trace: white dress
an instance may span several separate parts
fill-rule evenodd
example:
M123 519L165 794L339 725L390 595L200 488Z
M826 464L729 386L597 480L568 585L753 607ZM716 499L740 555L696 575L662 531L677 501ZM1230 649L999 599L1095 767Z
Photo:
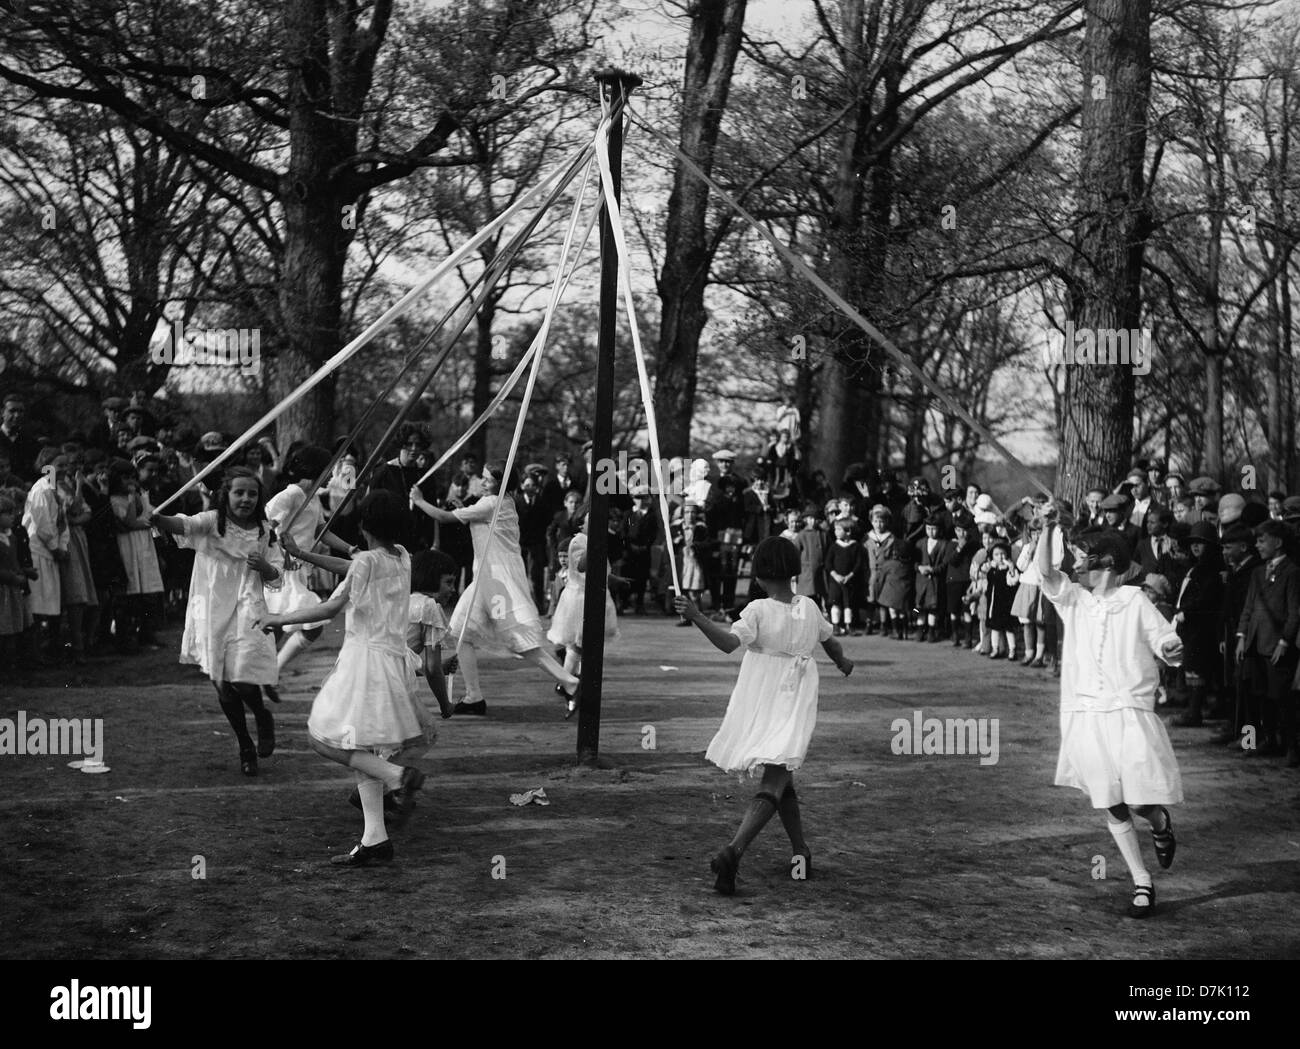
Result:
M464 641L477 647L490 646L521 653L540 647L543 639L543 631L520 550L518 518L513 498L506 498L502 504L486 565L483 561L494 507L499 497L493 495L480 498L475 504L451 511L459 521L469 525L474 549L474 579L461 595L451 617L450 632L458 640L464 625Z
M587 535L579 532L570 540L568 579L559 599L547 636L548 640L557 645L581 647L585 598L586 573L578 570L578 564L587 551ZM605 594L605 635L607 639L616 639L619 635L617 615L612 596L606 587Z
M432 595L417 592L409 594L408 613L406 631L406 645L414 652L418 653L441 645L449 631L448 621L442 608Z
M832 627L811 598L797 595L790 605L768 598L748 603L732 630L746 648L739 674L719 730L706 750L706 758L726 772L756 774L764 764L782 765L792 771L800 768L804 760L816 722L819 675L813 653L817 645L832 637Z
M127 580L126 595L161 593L164 588L151 529L141 528L118 532L117 541ZM116 517L124 522L128 519L132 496L113 494L110 498L110 504ZM135 516L140 519L147 519L153 511L147 493L139 492L141 511Z
M347 575L331 597L345 596L347 600L345 639L336 662L313 703L308 722L309 734L329 746L347 750L371 749L387 754L427 739L430 718L416 698L416 656L406 645L410 592L410 557L400 545L396 556L381 550L359 552L353 559Z
M1122 802L1132 805L1175 804L1183 800L1181 776L1166 729L1154 709L1159 675L1156 655L1166 643L1177 640L1177 631L1138 587L1121 586L1100 599L1059 573L1042 583L1043 595L1054 603L1064 623L1061 686L1061 746L1055 778L1056 785L1076 787L1089 795L1094 808L1110 808Z
M265 589L277 587L279 582L265 585L260 574L246 564L250 553L258 553L279 570L284 560L279 545L271 545L269 528L263 523L260 536L256 525L244 529L227 518L224 537L217 532L218 511L210 510L194 515L178 515L184 524L184 534L176 537L177 546L195 550L180 658L180 663L197 664L214 683L232 682L275 686L278 676L275 645L271 636L254 627L254 622L266 616Z
M306 494L298 484L291 484L269 501L266 507L266 517L283 535L283 524L298 512L289 533L299 549L310 552L316 544L317 533L324 521L320 501L314 497L306 506ZM267 607L272 614L283 614L317 606L321 603L320 599L310 588L313 565L299 561L298 567L284 572L282 585L278 591L269 592L266 597ZM323 622L289 625L282 628L288 633L325 626Z
M55 558L56 552L67 552L69 548L70 534L62 501L51 477L44 474L31 488L26 499L22 523L28 534L33 565L39 576L30 582L29 609L31 614L39 616L59 616L61 612L61 565Z

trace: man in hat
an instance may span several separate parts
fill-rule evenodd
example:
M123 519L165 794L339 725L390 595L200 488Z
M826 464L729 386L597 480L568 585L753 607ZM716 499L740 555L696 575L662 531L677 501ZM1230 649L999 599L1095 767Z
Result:
M1173 515L1168 509L1158 508L1147 515L1145 529L1147 535L1137 544L1136 557L1144 574L1155 574L1171 580L1171 562L1173 558L1175 544L1168 532L1173 523Z
M1223 664L1222 678L1225 684L1224 705L1228 708L1224 713L1230 721L1216 741L1240 747L1242 729L1248 724L1258 725L1259 710L1255 709L1254 697L1236 650L1236 631L1248 596L1251 578L1255 569L1262 564L1256 551L1252 529L1239 522L1228 527L1221 539L1223 555L1227 568L1225 580L1223 630L1219 645Z
M127 402L123 397L111 396L102 401L103 417L89 431L87 442L90 446L107 450L115 448L113 434L122 421L122 412L127 406Z
M14 392L4 397L0 410L0 451L7 452L11 471L29 484L37 479L35 462L40 450L39 444L25 432L26 404L24 398Z
M744 516L744 493L747 483L734 471L735 453L729 449L720 449L712 455L720 477L710 487L705 504L705 518L710 534L717 542L717 554L710 581L714 609L718 611L730 610L734 606L743 538Z
M1193 500L1193 508L1192 523L1198 520L1214 520L1220 485L1210 477L1203 476L1195 479L1188 488Z
M520 548L533 593L534 603L543 615L547 607L547 584L546 576L549 560L547 538L547 531L551 518L542 497L542 482L538 480L545 477L545 468L536 462L526 465L516 498L520 533Z
M1253 571L1248 592L1238 624L1236 652L1239 661L1246 663L1251 687L1260 707L1260 718L1253 727L1259 738L1258 754L1266 755L1287 754L1288 766L1300 765L1300 751L1296 747L1296 713L1292 682L1297 666L1297 634L1300 630L1300 568L1283 552L1288 533L1284 524L1269 519L1255 528L1255 544L1263 563ZM1249 754L1254 752L1252 733L1247 732L1241 746Z
M375 468L370 477L368 491L388 491L400 500L404 510L405 528L400 542L411 554L433 547L438 523L420 510L411 507L410 493L423 472L417 462L418 454L430 447L430 437L427 429L420 423L404 422L399 429L396 456ZM424 499L434 505L439 505L431 478L419 487Z
M542 499L552 520L564 509L565 497L568 491L576 489L576 485L570 471L570 461L568 455L558 454L554 461L554 470L542 484Z
M653 507L650 487L640 484L632 490L634 505L626 520L626 530L627 540L624 567L630 583L630 597L636 614L645 615L645 595L652 573L652 555L659 536L659 524Z
M1122 495L1112 493L1103 499L1100 506L1104 521L1103 528L1106 532L1116 534L1124 542L1131 560L1135 555L1137 547L1142 537L1140 529L1131 523L1128 512L1129 501Z

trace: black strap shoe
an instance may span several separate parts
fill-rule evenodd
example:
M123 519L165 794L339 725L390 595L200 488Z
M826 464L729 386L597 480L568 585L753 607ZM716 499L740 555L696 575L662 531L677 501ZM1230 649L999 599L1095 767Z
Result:
M376 863L384 863L391 862L394 857L394 850L391 841L387 840L373 846L368 846L358 843L348 854L332 856L330 863L337 866L354 868L366 866Z

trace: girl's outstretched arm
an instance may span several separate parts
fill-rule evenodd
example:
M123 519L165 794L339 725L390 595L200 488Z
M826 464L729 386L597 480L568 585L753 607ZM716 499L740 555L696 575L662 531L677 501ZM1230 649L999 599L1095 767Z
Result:
M854 668L854 662L843 655L842 645L832 636L821 643L823 649L843 675L848 676Z
M730 653L742 645L740 639L729 629L708 619L700 611L688 598L677 596L674 601L676 611L701 629L714 646L725 653Z
M346 576L353 562L349 559L332 557L327 555L301 550L288 535L281 538L281 544L288 555L294 559L315 565L340 576Z
M175 535L184 535L184 519L178 515L164 515L155 513L150 515L149 522L161 531Z
M325 601L318 605L287 613L267 615L259 620L255 625L255 629L267 631L275 627L321 622L333 619L346 607L348 599L345 593Z

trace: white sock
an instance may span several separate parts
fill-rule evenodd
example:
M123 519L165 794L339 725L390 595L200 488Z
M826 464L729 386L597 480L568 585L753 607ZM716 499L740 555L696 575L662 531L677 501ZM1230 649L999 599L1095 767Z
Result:
M466 643L461 645L457 651L461 672L465 682L465 696L464 703L471 704L484 700L481 691L476 651L473 645Z
M312 640L307 638L303 631L297 631L290 634L277 656L277 664L279 670L282 674L286 666L312 644Z
M384 783L358 771L358 787L365 823L361 843L366 846L374 846L387 840L388 836L386 830L383 812Z
M521 654L524 659L538 666L558 681L570 692L577 687L580 679L562 667L548 648L535 648Z
M581 663L581 654L579 649L575 646L567 646L563 667L565 671L575 676L579 674Z
M1143 862L1138 836L1131 818L1122 822L1117 822L1108 816L1108 828L1118 847L1135 885L1152 886L1151 877Z
M833 625L839 625L841 621L841 609L837 606L832 606L831 611L831 621Z

